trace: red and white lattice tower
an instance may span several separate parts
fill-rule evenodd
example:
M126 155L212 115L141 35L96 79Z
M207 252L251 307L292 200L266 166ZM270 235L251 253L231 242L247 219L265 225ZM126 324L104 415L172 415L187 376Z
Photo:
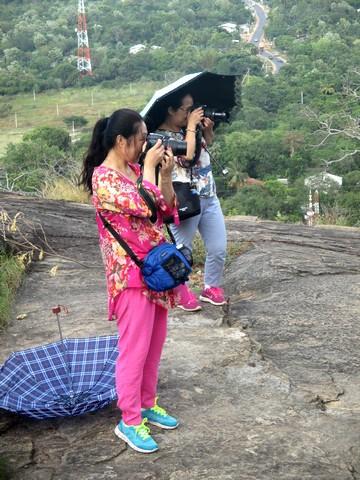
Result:
M90 52L87 29L87 25L85 11L85 7L84 0L78 0L78 24L77 29L78 45L77 68L81 75L92 75L92 71L91 62Z

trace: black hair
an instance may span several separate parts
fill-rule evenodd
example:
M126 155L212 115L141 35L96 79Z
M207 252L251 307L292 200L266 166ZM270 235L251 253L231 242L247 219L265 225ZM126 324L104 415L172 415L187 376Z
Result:
M158 106L156 125L151 119L146 119L146 123L149 131L154 131L163 123L164 123L168 115L168 109L173 107L173 110L178 110L182 105L183 100L186 96L192 94L185 92L179 92L173 95L171 95L168 99L164 98Z
M143 120L141 116L134 110L124 108L113 112L111 116L98 120L94 127L91 141L86 154L84 155L83 167L79 183L92 194L92 177L94 168L100 165L105 159L109 152L115 145L117 136L120 135L127 139L134 135L139 131L139 127Z

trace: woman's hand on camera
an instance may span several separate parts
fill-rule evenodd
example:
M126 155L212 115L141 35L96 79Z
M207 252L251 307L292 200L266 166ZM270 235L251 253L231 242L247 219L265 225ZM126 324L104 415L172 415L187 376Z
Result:
M164 157L161 164L160 175L160 183L159 185L165 201L168 206L175 206L175 200L176 198L172 182L172 171L174 167L174 157L171 147L166 147Z
M214 133L213 129L215 123L210 118L206 117L204 117L201 123L202 132L206 142L208 145L212 143L214 137Z
M161 163L164 157L165 152L165 148L163 144L159 138L155 144L154 146L149 149L145 156L144 161L144 168L154 168Z
M204 131L212 131L214 126L214 121L213 121L209 118L208 117L204 117L201 123L202 123L203 132Z
M204 112L202 107L199 107L195 109L189 114L187 128L190 129L195 130L198 125L200 124L204 117Z
M161 175L162 179L171 179L172 172L174 167L174 156L171 148L167 147L165 150L164 156L161 165Z

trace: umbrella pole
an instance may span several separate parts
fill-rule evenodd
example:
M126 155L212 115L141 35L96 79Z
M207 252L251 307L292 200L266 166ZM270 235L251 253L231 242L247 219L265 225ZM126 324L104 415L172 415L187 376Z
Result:
M60 339L63 344L63 339L61 327L60 322L59 314L57 313L56 312L56 317L59 333Z
M67 348L64 342L62 332L59 315L62 310L66 313L68 313L68 311L66 307L59 305L57 306L52 308L52 311L56 316L57 323L61 342L64 349L65 362L67 378L68 381L69 393L71 397L74 395L72 379L69 367L69 363L68 352Z

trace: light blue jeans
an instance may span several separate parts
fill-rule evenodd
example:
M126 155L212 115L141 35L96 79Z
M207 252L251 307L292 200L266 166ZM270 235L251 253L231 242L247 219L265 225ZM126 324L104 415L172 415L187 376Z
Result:
M191 249L193 240L198 229L204 242L206 253L204 284L213 287L219 287L221 283L224 267L226 255L226 231L224 219L219 200L216 195L211 197L201 197L201 213L194 217L184 220L177 226L172 224L170 228L176 240L176 244L182 244Z

